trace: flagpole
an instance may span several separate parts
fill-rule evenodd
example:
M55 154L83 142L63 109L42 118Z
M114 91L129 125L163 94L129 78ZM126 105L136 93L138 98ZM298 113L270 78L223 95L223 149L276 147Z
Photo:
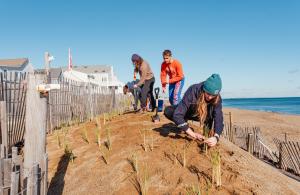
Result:
M71 51L69 47L69 56L68 61L69 59L68 64L68 70L69 72L72 68L72 60Z

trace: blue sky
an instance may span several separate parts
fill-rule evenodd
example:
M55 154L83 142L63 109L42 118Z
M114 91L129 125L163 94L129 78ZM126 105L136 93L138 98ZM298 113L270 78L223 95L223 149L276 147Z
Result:
M300 96L300 1L250 0L246 1L234 0L194 0L179 0L167 1L157 0L145 1L141 0L79 1L64 0L38 1L25 0L27 1L0 0L0 58L28 57L36 68L41 68L43 64L43 56L45 51L49 51L55 58L52 66L66 66L68 61L68 47L72 50L74 64L111 64L120 80L125 81L132 79L131 54L138 53L151 64L156 77L156 86L160 83L159 75L162 58L161 54L164 49L171 49L174 57L182 62L186 79L185 89L190 85L204 80L213 73L219 73L223 81L222 97L271 97Z

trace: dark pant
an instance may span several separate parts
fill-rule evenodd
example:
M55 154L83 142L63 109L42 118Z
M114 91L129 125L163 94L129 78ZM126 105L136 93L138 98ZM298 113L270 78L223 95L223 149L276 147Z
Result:
M199 121L199 116L197 112L197 106L195 105L191 105L187 111L184 117L185 122L186 121L191 120L195 121ZM208 129L212 129L213 122L212 111L212 106L209 106L208 109L207 117L204 123L205 127ZM173 117L175 111L177 107L177 105L172 105L174 106L169 106L165 108L164 113L165 117L174 122ZM209 134L211 137L214 133L214 131L210 131Z
M156 106L155 100L153 94L153 89L155 81L155 78L154 77L148 80L145 80L145 82L143 86L141 86L141 108L144 109L146 108L146 102L148 94L150 95L151 102L152 108L153 110Z
M177 107L177 105L171 105L173 106L169 106L164 109L164 113L165 117L172 121L173 121L173 117L175 110ZM197 114L196 115L194 109L188 109L188 111L186 113L184 118L186 122L188 120L199 121L199 118Z
M132 93L134 97L134 110L137 110L138 102L139 100L141 103L141 89L139 88L135 89L134 88Z

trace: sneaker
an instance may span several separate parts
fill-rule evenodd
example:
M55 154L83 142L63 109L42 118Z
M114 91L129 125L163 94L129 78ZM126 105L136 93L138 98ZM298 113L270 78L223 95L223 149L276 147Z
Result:
M137 109L136 113L142 114L146 112L146 109L144 108L142 108L138 110Z

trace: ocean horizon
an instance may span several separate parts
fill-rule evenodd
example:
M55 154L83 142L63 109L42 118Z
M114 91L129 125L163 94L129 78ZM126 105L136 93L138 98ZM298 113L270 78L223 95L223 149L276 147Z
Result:
M229 107L250 110L260 111L273 112L285 114L296 115L300 115L300 97L276 97L272 98L224 98L223 101L223 107Z

